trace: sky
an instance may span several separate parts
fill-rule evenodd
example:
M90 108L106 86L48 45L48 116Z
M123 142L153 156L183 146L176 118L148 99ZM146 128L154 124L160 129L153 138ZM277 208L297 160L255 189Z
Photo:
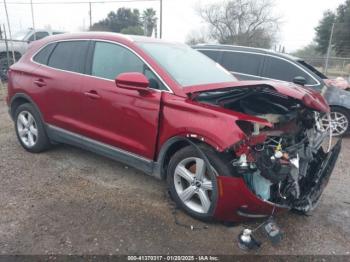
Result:
M277 45L284 46L287 52L292 52L307 45L313 40L315 33L314 29L322 17L323 12L328 9L335 10L339 4L344 3L346 0L275 0L274 15L279 16L281 19L277 41ZM64 4L67 2L84 2L89 0L33 0L34 3L60 2L61 4L34 4L35 28L43 28L50 25L52 29L74 32L88 28L89 24L89 6L87 3L73 4ZM163 38L172 41L184 42L186 38L191 32L205 27L205 23L201 20L196 11L196 7L223 0L163 0ZM96 3L92 4L92 21L96 22L106 17L107 13L116 10L121 7L137 8L141 10L151 7L155 9L159 15L159 1L154 0L141 2L129 2L109 3L107 2L113 0L104 0L106 3ZM29 3L31 0L7 0L7 5L12 31L16 31L32 27L31 12L30 5L24 4L10 4L15 2L25 3ZM5 11L3 1L0 2L0 24L6 24Z

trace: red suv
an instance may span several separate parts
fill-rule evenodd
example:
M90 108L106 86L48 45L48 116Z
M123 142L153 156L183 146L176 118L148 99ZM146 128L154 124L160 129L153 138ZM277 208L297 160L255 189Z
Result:
M42 152L55 143L65 143L84 148L128 164L158 178L167 180L171 196L178 205L191 215L202 220L238 221L248 218L268 216L275 212L292 208L306 213L314 208L332 172L341 147L341 140L332 148L322 149L323 140L329 135L320 128L319 115L330 110L321 94L297 85L278 82L239 82L227 71L204 55L183 44L171 43L149 38L127 36L111 33L82 33L53 36L34 42L19 62L13 65L9 71L9 93L7 101L19 142L27 151L35 153Z

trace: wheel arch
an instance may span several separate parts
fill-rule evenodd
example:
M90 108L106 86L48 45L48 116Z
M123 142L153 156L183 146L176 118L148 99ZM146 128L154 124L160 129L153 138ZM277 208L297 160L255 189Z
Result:
M350 116L350 109L344 106L338 105L330 105L330 108L333 109L339 108L340 109L347 111Z
M169 164L171 158L176 152L185 147L191 145L191 142L197 144L201 144L213 149L214 150L216 150L213 146L197 138L188 137L180 136L175 136L166 141L161 148L158 155L157 160L157 165L156 176L162 180L166 180L166 171Z
M30 96L24 93L17 93L11 98L10 103L10 115L12 119L14 119L16 110L19 106L23 104L28 103L34 106L35 109L38 113L40 117L43 122L43 117L39 108L35 102L34 102Z

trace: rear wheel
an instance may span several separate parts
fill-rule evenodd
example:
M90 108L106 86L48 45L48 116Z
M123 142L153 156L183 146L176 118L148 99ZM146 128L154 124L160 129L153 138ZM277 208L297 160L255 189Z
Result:
M41 152L47 149L51 146L49 139L47 136L44 126L39 114L34 107L30 104L26 103L21 105L16 109L15 116L15 126L17 137L23 148L30 152L37 153Z
M206 221L212 220L216 205L218 195L217 182L217 175L230 175L229 169L227 168L226 164L215 151L206 146L202 146L200 147L211 163L211 167L208 167L205 161L193 146L187 146L174 154L170 161L167 176L167 180L170 193L177 205L190 215L195 218ZM212 168L213 172L208 172L208 168Z

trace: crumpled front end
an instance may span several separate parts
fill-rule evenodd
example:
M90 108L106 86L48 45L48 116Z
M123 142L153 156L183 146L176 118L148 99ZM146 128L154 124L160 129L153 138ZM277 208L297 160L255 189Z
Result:
M228 149L226 153L233 154L231 163L233 172L232 177L218 177L219 196L215 216L220 220L238 221L247 218L255 218L268 216L275 212L287 209L293 209L305 212L312 210L316 206L333 170L341 148L341 139L337 142L335 146L331 147L330 135L320 127L320 111L312 100L298 99L275 92L272 88L264 87L244 88L197 95L197 101L214 104L233 111L260 118L265 120L273 125L265 126L260 123L240 119L235 122L246 135L246 138Z

